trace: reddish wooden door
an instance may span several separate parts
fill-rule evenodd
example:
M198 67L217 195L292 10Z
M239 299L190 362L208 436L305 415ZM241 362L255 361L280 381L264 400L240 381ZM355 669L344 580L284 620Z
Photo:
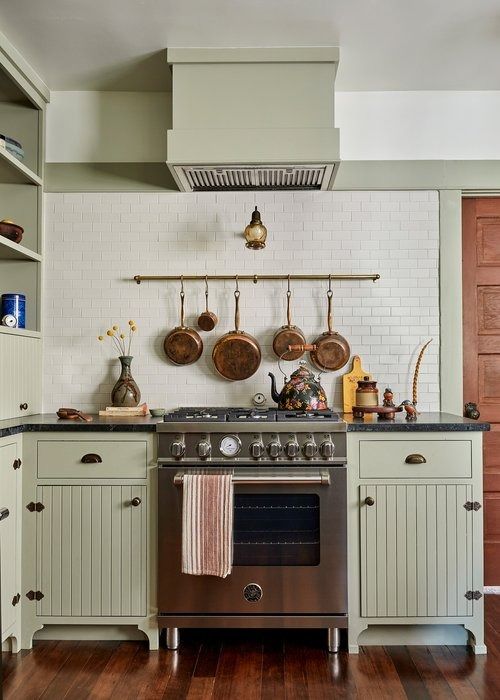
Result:
M476 402L481 413L481 418L491 423L491 432L484 435L484 492L485 560L485 585L500 586L500 198L472 198L463 200L463 309L464 331L464 401Z

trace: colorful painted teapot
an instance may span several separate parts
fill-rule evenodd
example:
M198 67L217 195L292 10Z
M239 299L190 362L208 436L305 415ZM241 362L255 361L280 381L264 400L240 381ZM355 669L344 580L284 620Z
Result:
M271 380L271 392L272 398L278 405L278 410L300 410L304 411L319 410L328 410L326 394L319 381L309 369L305 366L305 362L301 361L298 369L293 372L289 380L285 377L285 384L279 394L276 388L276 382L274 374L269 372Z

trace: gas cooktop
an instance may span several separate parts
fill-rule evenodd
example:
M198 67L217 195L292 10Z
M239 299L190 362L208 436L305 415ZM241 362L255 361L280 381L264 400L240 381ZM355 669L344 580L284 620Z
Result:
M181 407L165 414L164 422L208 422L212 423L219 422L245 422L249 423L256 422L316 422L320 421L331 422L341 422L339 414L330 410L313 410L309 411L293 410L280 410L272 408L224 407Z

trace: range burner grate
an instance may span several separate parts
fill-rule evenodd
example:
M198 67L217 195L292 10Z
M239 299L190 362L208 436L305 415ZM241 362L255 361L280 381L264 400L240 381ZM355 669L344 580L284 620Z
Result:
M296 422L305 421L303 422L312 421L325 421L336 422L340 421L340 415L334 411L328 410L300 411L302 410L293 411L295 410L277 410L277 421L283 421L281 422L292 421Z

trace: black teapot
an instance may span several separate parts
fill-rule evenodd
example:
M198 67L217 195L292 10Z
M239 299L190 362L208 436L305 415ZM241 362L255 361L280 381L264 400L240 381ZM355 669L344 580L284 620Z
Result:
M328 409L327 400L325 392L319 381L309 369L305 366L305 362L301 362L299 368L292 373L290 379L287 381L285 376L285 383L279 394L276 387L276 380L274 374L269 372L271 380L271 394L272 398L278 405L278 410L298 410L307 411Z

